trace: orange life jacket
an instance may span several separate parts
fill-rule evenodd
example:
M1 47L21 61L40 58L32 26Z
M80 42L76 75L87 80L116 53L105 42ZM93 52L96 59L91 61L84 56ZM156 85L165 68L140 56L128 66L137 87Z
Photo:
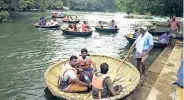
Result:
M93 61L89 58L87 58L86 62L84 59L80 58L79 59L79 66L81 66L83 68L90 68L91 67L91 63Z
M73 70L75 73L77 77L77 70L69 65L70 64L66 65L68 64L64 64L62 67L61 65L62 69L60 75L59 81L59 85L62 87L69 86L67 85L72 84L72 82L70 78L66 81L62 80L64 79L64 75L66 71L71 70Z
M102 91L105 91L103 85L104 80L108 77L110 76L106 75L102 74L102 75L98 77L95 75L96 73L93 75L92 84L92 86L97 89L99 90L97 90L98 94L98 98L101 99L102 95ZM95 91L96 91L96 90L95 89Z

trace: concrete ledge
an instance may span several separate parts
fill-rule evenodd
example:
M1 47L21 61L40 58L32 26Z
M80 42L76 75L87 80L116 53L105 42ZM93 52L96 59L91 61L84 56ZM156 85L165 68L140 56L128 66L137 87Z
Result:
M183 47L180 45L178 45L176 44L171 53L171 54L168 59L166 64L160 74L157 80L156 81L156 82L152 88L149 95L148 96L146 100L173 100L175 95L173 94L175 94L176 86L172 84L172 83L176 81L176 75L181 62L181 59L183 51Z

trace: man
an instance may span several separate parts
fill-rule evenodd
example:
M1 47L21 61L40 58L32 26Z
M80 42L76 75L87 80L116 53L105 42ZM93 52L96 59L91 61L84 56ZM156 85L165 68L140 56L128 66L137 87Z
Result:
M107 73L109 69L109 67L107 63L102 63L100 66L100 72L96 72L93 76L92 83L92 95L94 99L97 99L106 98L110 96L109 94L113 95L114 96L119 94L123 89L121 86L117 86L113 87L113 83L109 76L108 77Z
M86 82L85 78L84 80L84 75L88 76L91 81L92 79L93 74L96 69L96 65L91 59L89 56L88 51L86 48L83 48L81 51L81 56L80 54L81 57L79 59L79 68L78 69L80 74L80 78L79 79L84 82ZM91 66L92 64L93 66L94 67Z
M141 75L141 78L140 83L142 83L142 81L145 77L145 66L146 68L145 62L147 58L149 53L153 47L154 43L153 45L153 39L152 35L148 32L146 27L142 26L140 29L140 33L141 33L134 43L132 45L129 51L128 50L128 55L132 52L135 47L136 49L135 57L137 61L137 68L139 71Z
M80 92L87 91L88 87L91 87L91 85L83 82L78 79L77 76L77 70L75 68L78 64L77 57L75 56L71 56L70 58L70 62L65 64L63 65L65 66L61 66L63 69L60 74L60 78L59 83L62 90L63 91L70 93L73 92Z
M177 22L176 16L173 16L171 22L170 20L169 24L171 35L174 37L172 38L176 38L180 30L180 26L178 20Z
M170 40L171 42L171 46L174 47L174 40L175 42L174 38L176 38L179 33L180 29L180 27L179 23L176 18L176 16L173 16L171 20L170 21L168 26L170 27L170 31L171 35L172 36Z
M89 56L88 51L86 48L83 48L81 51L81 58L79 58L79 64L80 68L91 68L91 65L93 65L93 68L96 68L96 64L93 62Z

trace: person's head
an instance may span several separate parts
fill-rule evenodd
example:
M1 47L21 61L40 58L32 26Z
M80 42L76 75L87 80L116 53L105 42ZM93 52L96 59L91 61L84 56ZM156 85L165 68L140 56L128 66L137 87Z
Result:
M77 19L77 16L76 17Z
M52 15L52 19L55 19L54 15L53 17Z
M140 33L143 34L147 32L147 27L145 26L141 26L140 29Z
M173 14L172 20L175 21L176 20L176 16L174 15Z
M72 28L72 25L70 23L68 27L71 28Z
M111 22L114 22L113 18Z
M73 68L74 67L78 65L78 60L76 59L79 59L75 56L73 54L70 58L70 64Z
M101 21L99 21L99 24L101 24Z
M170 31L167 31L166 34L169 35Z
M108 72L109 68L108 64L106 63L102 63L100 66L100 70L102 74L106 74Z
M83 21L83 24L86 24L86 21Z
M81 51L81 55L83 59L87 58L85 57L88 56L88 50L85 48L84 47Z
M153 25L156 25L156 23L153 23Z
M135 31L135 33L140 33L140 29L138 28L136 28Z

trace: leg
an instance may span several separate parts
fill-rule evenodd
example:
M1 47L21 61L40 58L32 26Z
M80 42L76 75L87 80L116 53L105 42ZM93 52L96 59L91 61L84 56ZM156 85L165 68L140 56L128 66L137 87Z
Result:
M77 84L71 84L70 86L65 92L71 93L74 92L83 92L87 91L88 88L83 86L81 86Z
M145 62L147 57L142 57L141 61L142 69L142 77L145 78L145 72L146 68L144 67L146 67Z
M137 58L137 68L140 73L141 74L142 74L141 65L141 58Z

